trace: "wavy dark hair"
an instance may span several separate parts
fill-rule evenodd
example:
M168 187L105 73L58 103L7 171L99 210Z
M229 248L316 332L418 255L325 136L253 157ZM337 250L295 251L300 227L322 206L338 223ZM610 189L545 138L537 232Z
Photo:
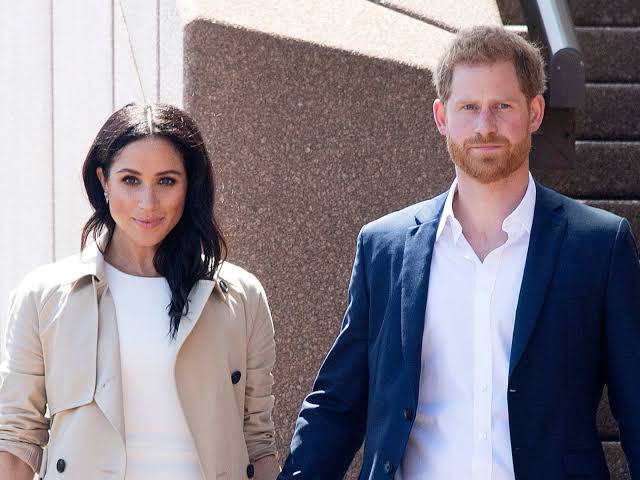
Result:
M154 268L167 279L171 292L171 301L168 307L170 319L170 336L175 339L182 316L188 313L188 295L197 281L203 279L212 279L216 271L226 257L227 249L224 237L214 214L215 190L213 167L201 134L195 122L188 114L176 107L165 104L143 105L129 104L113 113L99 131L85 159L82 170L85 189L94 212L84 226L81 238L81 251L85 247L90 236L95 241L106 229L108 241L104 249L112 239L116 225L112 217L100 182L97 175L97 168L102 168L107 179L115 156L127 145L138 140L153 136L168 140L181 155L187 175L187 188L184 211L178 223L160 243L154 257Z

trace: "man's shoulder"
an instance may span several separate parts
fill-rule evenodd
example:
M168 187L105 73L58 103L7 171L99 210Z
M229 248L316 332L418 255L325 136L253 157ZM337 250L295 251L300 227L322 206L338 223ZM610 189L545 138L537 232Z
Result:
M584 201L573 199L556 191L538 184L538 195L542 195L546 199L561 205L564 211L570 226L584 230L602 231L607 230L616 232L624 218L609 211L586 204Z
M407 229L423 222L439 218L447 194L446 192L436 197L413 204L404 208L385 215L365 225L362 229L362 235L392 234L399 233L405 235Z

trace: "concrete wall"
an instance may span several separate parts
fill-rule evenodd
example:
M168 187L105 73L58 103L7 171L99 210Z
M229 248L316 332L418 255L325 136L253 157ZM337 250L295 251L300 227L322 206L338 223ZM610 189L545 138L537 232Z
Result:
M230 241L230 259L255 273L265 286L274 316L277 343L275 423L279 452L284 459L301 401L310 388L318 368L339 329L344 309L356 235L363 224L384 214L446 190L454 174L444 143L433 124L431 108L436 93L431 85L431 68L451 36L449 18L460 24L484 18L483 23L500 23L494 2L466 2L466 14L425 18L417 2L383 2L352 1L320 2L300 0L296 2L276 1L258 6L246 1L204 3L185 30L185 105L203 129L215 163L221 195L220 214Z

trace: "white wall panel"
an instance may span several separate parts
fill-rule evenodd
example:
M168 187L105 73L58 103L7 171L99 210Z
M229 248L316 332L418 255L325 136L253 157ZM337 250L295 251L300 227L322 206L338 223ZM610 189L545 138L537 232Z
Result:
M120 1L122 2L130 32L131 39L147 102L153 103L158 101L158 74L159 64L158 53L159 49L158 42L158 0L114 0L114 97L116 109L132 102L143 103L132 56L130 52L129 41L120 10Z
M182 107L183 103L183 40L184 22L180 15L176 0L160 0L159 13L159 59L160 65L159 72L159 89L160 101Z
M52 176L52 145L51 24L51 0L23 0L15 2L3 2L2 13L0 17L0 57L2 64L0 71L0 104L3 110L0 116L0 217L2 224L0 231L0 331L4 332L9 293L27 273L38 265L49 262L53 259Z
M96 133L113 109L113 11L111 2L103 0L56 0L53 12L53 67L54 113L53 127L54 139L54 168L53 177L55 205L54 215L55 229L54 245L56 259L78 252L81 228L88 217L90 208L83 189L81 174L82 163Z

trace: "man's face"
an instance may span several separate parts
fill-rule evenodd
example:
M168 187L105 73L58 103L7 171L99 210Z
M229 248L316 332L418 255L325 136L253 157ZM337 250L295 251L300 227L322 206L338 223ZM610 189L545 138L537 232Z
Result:
M444 103L438 99L434 104L434 117L440 133L446 136L448 151L458 170L463 172L481 183L486 184L502 180L521 168L528 168L528 157L531 146L531 133L539 128L544 110L544 99L539 95L529 102L521 91L517 76L512 62L499 62L494 64L478 65L459 65L454 68L450 98Z

